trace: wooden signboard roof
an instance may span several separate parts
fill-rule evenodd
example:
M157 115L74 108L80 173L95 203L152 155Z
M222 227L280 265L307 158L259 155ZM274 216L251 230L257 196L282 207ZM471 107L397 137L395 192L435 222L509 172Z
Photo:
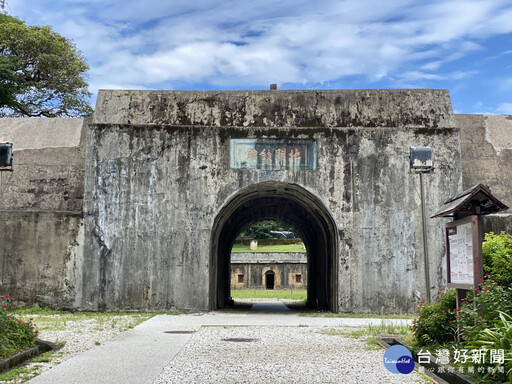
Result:
M448 199L440 209L431 216L431 218L442 217L451 217L456 216L459 218L474 214L481 215L495 213L509 208L492 195L488 187L481 184L479 184L468 189L454 197Z

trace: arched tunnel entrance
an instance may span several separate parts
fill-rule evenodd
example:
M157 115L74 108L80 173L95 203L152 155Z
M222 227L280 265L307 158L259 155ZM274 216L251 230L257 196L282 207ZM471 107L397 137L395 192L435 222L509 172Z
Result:
M288 223L297 229L306 247L308 258L308 279L307 288L308 306L323 310L338 311L338 283L337 230L333 219L321 201L301 186L279 182L265 182L250 186L240 191L222 208L215 220L212 231L210 275L210 310L226 307L230 296L230 268L231 250L236 237L240 230L249 224L263 220L274 220Z

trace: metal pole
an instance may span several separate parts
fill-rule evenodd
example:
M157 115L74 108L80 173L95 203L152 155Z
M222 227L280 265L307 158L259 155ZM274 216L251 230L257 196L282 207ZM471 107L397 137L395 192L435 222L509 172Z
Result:
M425 201L424 190L423 176L423 172L419 171L420 179L421 198L422 220L423 237L424 253L425 278L426 292L426 299L429 304L431 301L430 288L429 267L428 252L427 229Z

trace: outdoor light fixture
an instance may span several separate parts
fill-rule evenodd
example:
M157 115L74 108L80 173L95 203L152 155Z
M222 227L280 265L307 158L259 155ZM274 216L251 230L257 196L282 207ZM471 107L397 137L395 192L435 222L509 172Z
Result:
M12 143L0 143L0 171L12 171Z
M426 287L426 299L429 304L431 301L429 269L428 246L427 235L426 210L425 205L425 198L423 178L423 174L433 172L433 159L431 147L418 146L414 147L410 147L410 166L411 170L419 174L420 178L421 199L422 221L423 240L424 250L425 283Z
M410 147L410 165L411 169L417 171L430 172L433 168L432 149L429 147L418 146L416 147Z

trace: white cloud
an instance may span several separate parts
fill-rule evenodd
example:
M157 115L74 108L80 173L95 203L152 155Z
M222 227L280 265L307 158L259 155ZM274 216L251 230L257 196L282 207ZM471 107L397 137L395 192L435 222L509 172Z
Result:
M58 32L73 39L84 54L91 67L90 76L91 89L126 86L132 88L172 88L177 84L207 84L215 86L251 86L273 82L283 83L316 84L334 82L349 76L362 76L371 81L389 80L398 86L422 86L441 81L463 79L476 75L475 68L446 69L446 65L484 47L487 36L512 32L512 3L504 0L435 0L427 2L404 0L385 2L378 0L322 0L314 2L305 0L227 1L207 0L189 1L89 0L40 0L27 6L24 0L10 0L13 13L27 19L30 24L50 24Z
M400 79L403 81L427 80L439 80L443 79L443 77L439 75L435 74L417 71L410 71L404 73L400 75Z
M481 100L473 105L473 111L472 113L488 115L494 115L499 114L512 115L512 102L503 102L498 104L497 107L491 107L484 104Z
M505 103L500 103L498 106L497 111L503 114L512 115L512 102L503 102Z

